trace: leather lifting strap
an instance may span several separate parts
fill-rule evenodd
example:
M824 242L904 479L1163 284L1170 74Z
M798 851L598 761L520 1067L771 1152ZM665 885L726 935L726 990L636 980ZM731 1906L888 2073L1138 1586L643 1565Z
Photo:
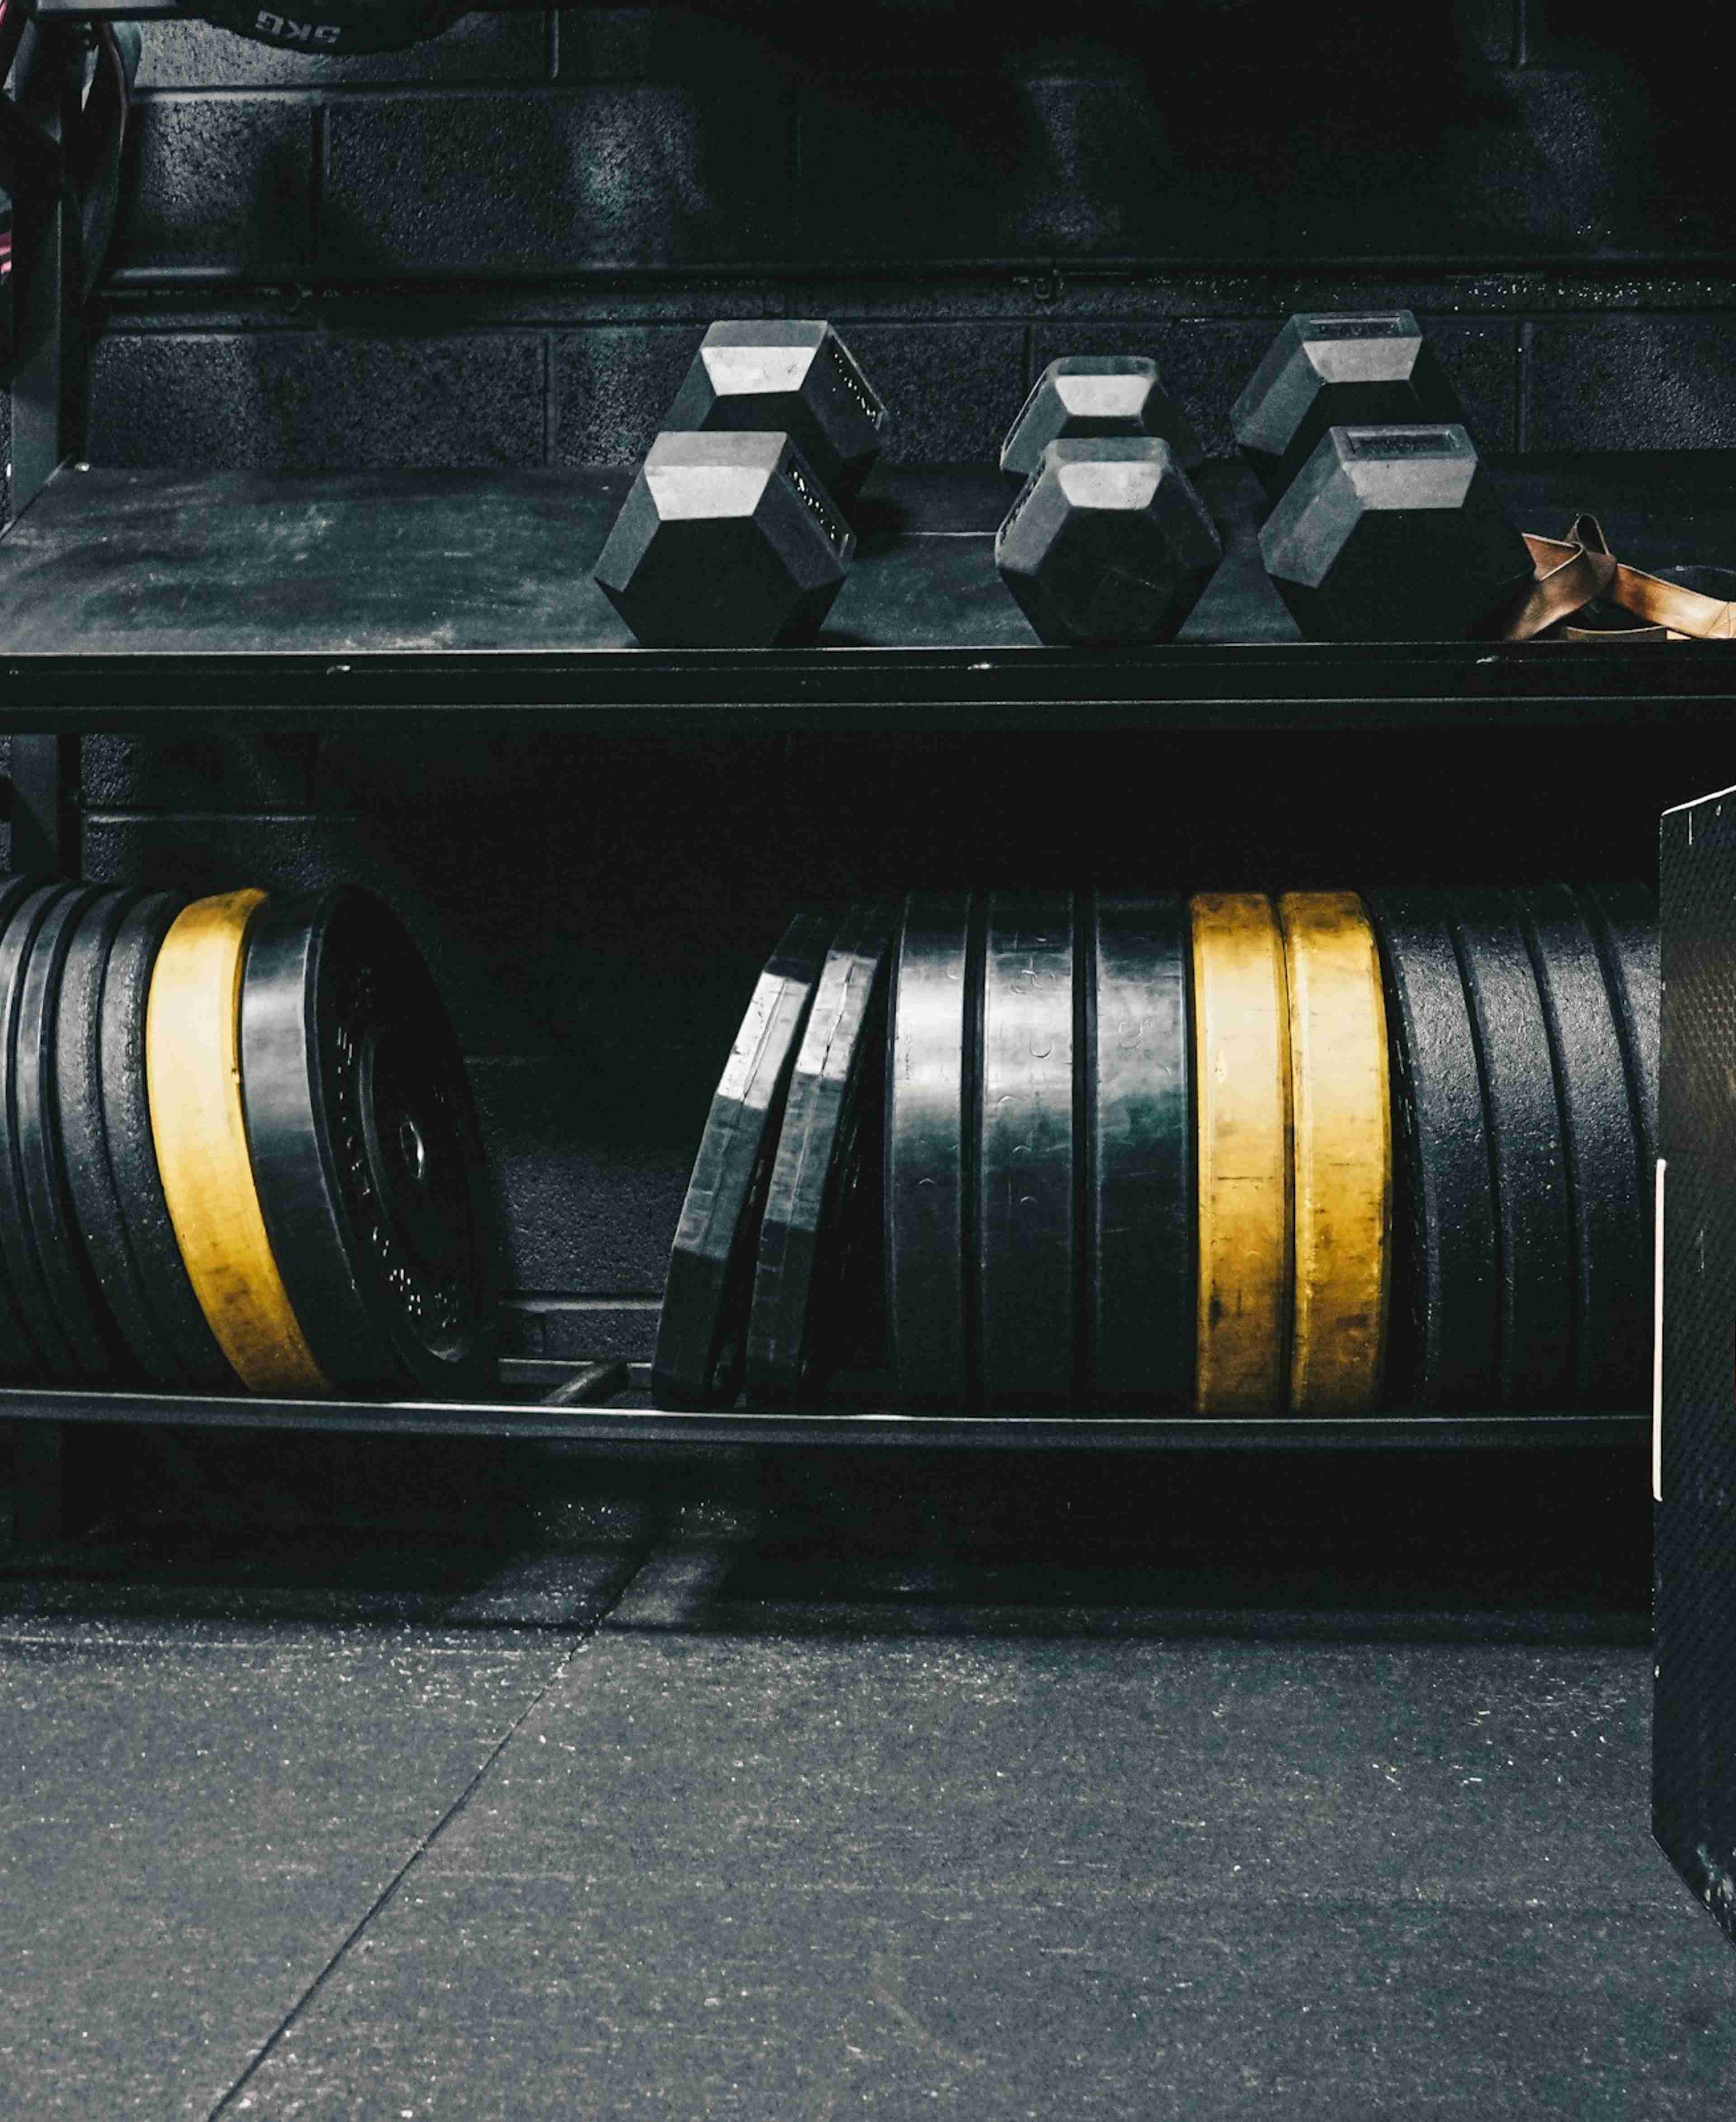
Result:
M1736 605L1624 565L1613 557L1596 517L1581 514L1560 540L1524 533L1537 573L1536 580L1509 614L1500 630L1502 638L1527 639L1556 623L1570 618L1593 600L1619 606L1646 623L1639 629L1563 628L1563 638L1627 643L1653 640L1736 638Z

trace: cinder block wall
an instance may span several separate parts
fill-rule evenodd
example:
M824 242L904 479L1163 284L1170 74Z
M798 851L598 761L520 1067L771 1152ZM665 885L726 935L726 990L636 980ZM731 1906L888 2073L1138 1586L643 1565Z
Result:
M196 25L149 27L125 209L97 315L87 454L138 466L521 465L633 460L644 449L704 323L719 314L827 315L840 323L896 412L895 455L927 461L987 458L1037 367L1063 349L1150 350L1211 442L1275 324L1293 307L1408 303L1428 320L1489 449L1736 443L1736 282L1706 67L1649 62L1632 24L1602 27L1555 0L1468 0L1376 12L1360 1L1182 0L1054 12L884 4L820 13L791 2L734 22L660 8L480 16L405 56L343 63L276 54ZM84 746L85 865L93 873L212 887L360 878L402 909L436 962L474 1061L509 1245L514 1347L531 1355L648 1348L674 1217L710 1087L757 963L792 901L930 878L1303 882L1386 876L1648 867L1657 802L1692 792L1692 766L1575 750L1574 800L1560 803L1560 746L1512 738L1498 782L1468 746L1355 756L1322 738L1238 746L1228 802L1223 755L1167 745L583 741L143 746L95 739Z
M280 54L197 25L147 28L137 138L96 359L90 448L105 460L277 465L625 462L643 452L701 325L719 312L826 315L842 321L896 410L896 453L930 461L985 456L1036 368L1062 347L1149 345L1210 438L1277 319L1298 305L1408 302L1434 325L1490 449L1736 443L1729 361L1736 326L1735 245L1715 152L1721 122L1684 54L1648 54L1642 29L1546 0L1434 0L1384 12L1343 0L1284 11L1261 0L1118 0L1057 11L866 1L848 13L743 0L733 21L670 7L478 16L406 55L345 63Z

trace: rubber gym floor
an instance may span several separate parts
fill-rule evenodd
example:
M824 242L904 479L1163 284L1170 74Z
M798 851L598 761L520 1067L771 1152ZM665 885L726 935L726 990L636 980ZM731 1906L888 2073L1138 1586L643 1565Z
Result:
M1648 1835L1649 1504L1632 1454L1158 1456L1141 1460L720 1456L699 1463L629 1453L163 1437L104 1441L96 1520L78 1540L0 1558L0 1724L9 1768L0 1809L0 2112L8 2116L506 2118L971 2118L1663 2116L1725 2114L1736 2081L1736 1957Z

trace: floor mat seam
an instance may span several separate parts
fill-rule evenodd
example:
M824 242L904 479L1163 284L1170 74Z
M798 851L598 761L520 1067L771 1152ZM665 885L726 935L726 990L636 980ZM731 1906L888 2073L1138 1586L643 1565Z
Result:
M653 1547L623 1580L612 1601L584 1629L528 1704L512 1722L456 1798L416 1844L391 1877L210 2110L207 2122L220 2122L321 1992L376 1919L389 1906L410 1874L454 1821L460 1817L517 1736L559 1683L576 1659L595 1641L609 1617L634 1583L657 1549Z

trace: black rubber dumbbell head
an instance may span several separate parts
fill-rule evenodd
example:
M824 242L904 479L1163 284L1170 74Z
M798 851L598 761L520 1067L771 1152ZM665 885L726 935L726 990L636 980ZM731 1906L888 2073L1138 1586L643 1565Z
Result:
M1045 369L1006 437L1000 453L1000 469L1023 481L1040 465L1044 450L1051 442L1114 437L1154 438L1167 442L1177 464L1191 473L1203 461L1204 453L1193 423L1164 390L1155 362L1137 356L1073 356L1055 360Z
M1483 633L1534 576L1530 554L1462 426L1331 428L1260 532L1259 545L1266 570L1304 633L1310 638L1447 640Z
M1462 423L1464 416L1452 385L1410 311L1293 316L1285 324L1231 411L1232 429L1238 447L1274 501L1284 492L1331 426Z
M1222 558L1222 545L1202 502L1164 442L1144 437L1052 442L997 533L994 557L1003 579L1038 635L1046 642L1073 644L1143 643L1171 638L1194 606Z
M842 502L852 500L882 451L888 423L887 410L836 331L824 320L718 321L710 326L665 419L667 430L715 432L757 431L787 432L824 484Z
M812 633L824 619L844 580L855 540L835 503L785 433L671 433L658 436L610 535L595 571L596 582L643 644L648 647L761 646Z

